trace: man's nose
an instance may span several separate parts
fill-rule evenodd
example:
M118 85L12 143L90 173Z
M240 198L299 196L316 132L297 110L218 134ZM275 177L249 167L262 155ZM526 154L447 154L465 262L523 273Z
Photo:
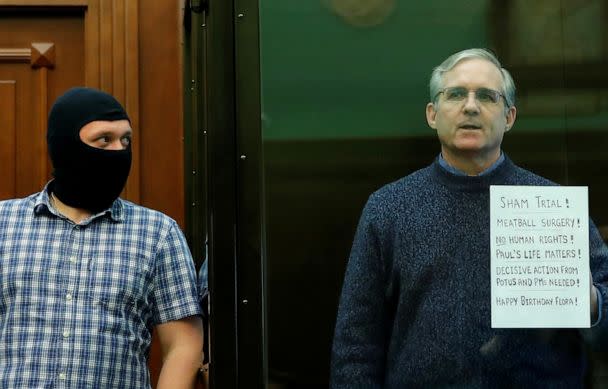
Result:
M476 98L475 92L474 91L470 91L467 96L464 103L464 107L465 113L471 114L475 114L479 113L479 103Z
M115 140L114 140L105 148L108 150L121 150L125 149L125 147L119 138Z

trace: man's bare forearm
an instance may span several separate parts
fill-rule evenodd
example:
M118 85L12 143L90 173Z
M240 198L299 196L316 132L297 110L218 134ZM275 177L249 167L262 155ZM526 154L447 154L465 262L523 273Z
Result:
M202 359L200 351L197 353L192 351L192 347L184 350L173 350L166 358L163 362L158 382L157 389L189 389L194 388L197 374Z

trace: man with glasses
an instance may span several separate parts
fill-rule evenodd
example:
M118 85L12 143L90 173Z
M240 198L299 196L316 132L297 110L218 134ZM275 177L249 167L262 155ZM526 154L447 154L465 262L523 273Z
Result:
M549 181L517 166L501 151L502 136L513 127L516 117L514 102L515 88L512 78L492 53L482 49L468 49L452 55L433 71L430 82L430 101L426 108L427 123L437 132L442 151L431 165L384 187L371 195L363 211L355 237L345 277L338 314L332 353L331 388L484 387L582 387L586 367L580 337L605 332L608 295L608 252L595 226L590 224L591 309L593 330L492 329L490 322L490 292L489 185L555 185Z

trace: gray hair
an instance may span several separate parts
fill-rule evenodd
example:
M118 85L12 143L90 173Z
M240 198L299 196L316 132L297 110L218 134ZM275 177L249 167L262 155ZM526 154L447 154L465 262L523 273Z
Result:
M515 100L515 87L514 82L509 72L503 68L496 56L488 50L480 48L471 48L455 53L442 62L439 66L435 67L431 75L429 84L430 92L430 100L436 105L437 96L443 86L443 75L454 68L460 61L473 58L486 60L492 63L500 70L503 82L502 87L500 92L504 95L506 105L505 109L514 106Z

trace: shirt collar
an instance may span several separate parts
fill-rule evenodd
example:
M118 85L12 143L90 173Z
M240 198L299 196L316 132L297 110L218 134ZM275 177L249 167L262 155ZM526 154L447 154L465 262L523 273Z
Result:
M43 190L34 196L34 211L35 215L39 215L43 213L50 213L61 218L62 216L52 205L50 200L49 191L49 185L53 181L49 181L45 186ZM110 219L116 222L120 222L124 221L124 201L118 197L108 209L102 211L88 218L85 223L88 223L97 218L103 217L105 214L109 215Z
M439 165L449 172L459 176L469 176L466 173L448 164L443 157L441 152L438 157ZM477 176L483 176L489 174L495 170L504 162L505 158L504 153L501 151L498 159L489 167Z

